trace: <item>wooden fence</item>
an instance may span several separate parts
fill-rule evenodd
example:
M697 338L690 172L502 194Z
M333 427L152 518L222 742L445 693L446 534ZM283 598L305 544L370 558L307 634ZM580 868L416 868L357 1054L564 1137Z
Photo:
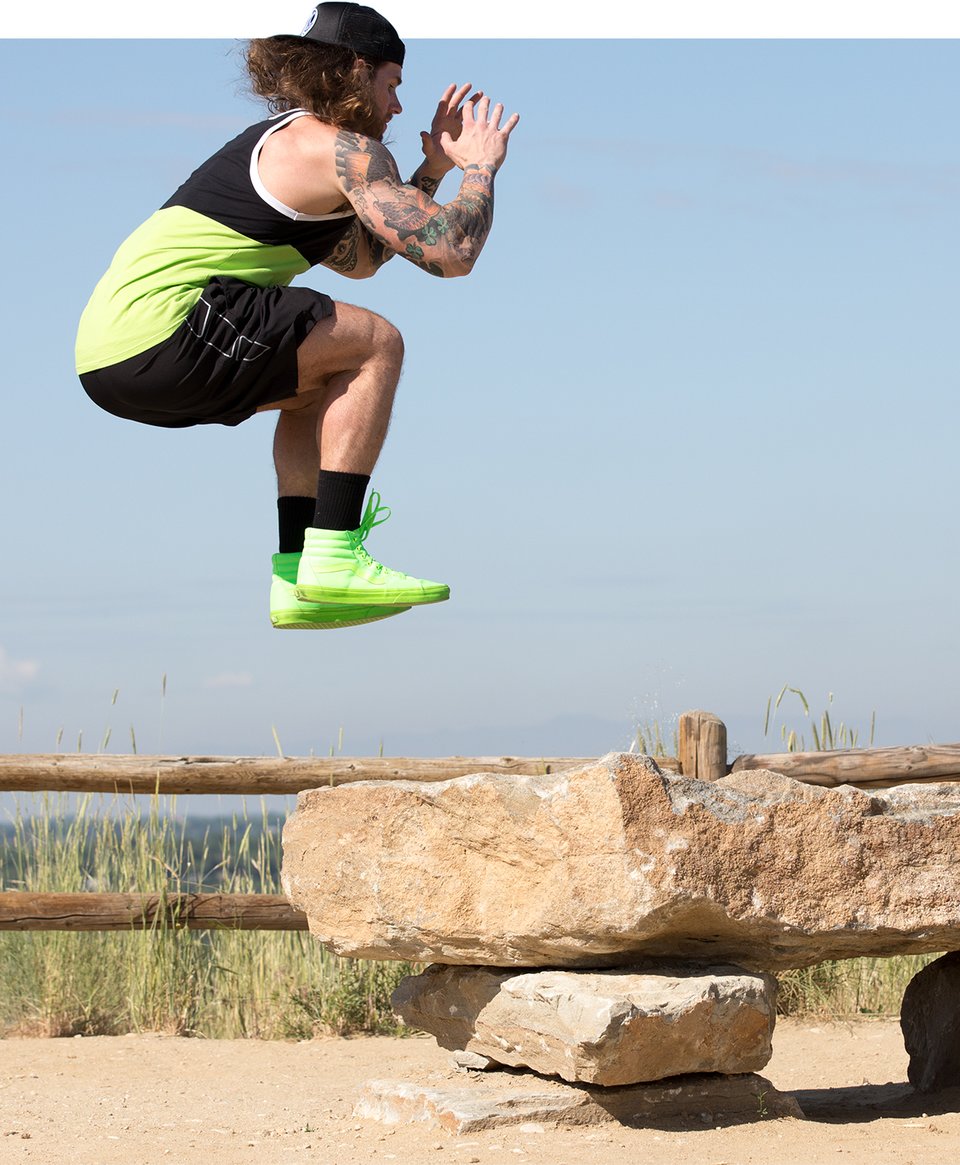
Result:
M368 780L438 781L481 772L522 775L550 774L585 764L596 758L341 758L159 757L112 755L33 754L0 756L0 792L62 791L131 794L202 794L285 795L309 788ZM0 891L0 930L124 930L162 927L306 930L306 917L281 895L200 893L184 894L59 894ZM694 710L679 717L678 756L655 758L663 769L704 780L716 780L730 773L767 768L806 783L829 787L846 784L864 788L881 788L906 783L960 782L960 744L740 756L727 764L727 731L721 719L709 713Z

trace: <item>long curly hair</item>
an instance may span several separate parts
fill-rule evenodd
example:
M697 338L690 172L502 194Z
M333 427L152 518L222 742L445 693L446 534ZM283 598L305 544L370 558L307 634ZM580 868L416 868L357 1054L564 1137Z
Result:
M277 113L299 108L307 109L323 122L380 139L384 128L376 113L373 95L373 73L379 63L359 56L352 49L325 44L293 35L280 35L248 41L245 62L253 93L265 100L272 112Z

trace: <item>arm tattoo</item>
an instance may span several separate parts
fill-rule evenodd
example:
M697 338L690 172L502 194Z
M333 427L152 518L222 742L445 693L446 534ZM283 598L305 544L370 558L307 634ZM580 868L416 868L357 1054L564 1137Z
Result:
M457 248L463 258L473 260L480 251L492 226L493 212L493 187L495 168L491 165L468 165L464 171L458 202L463 205L457 225Z
M395 162L387 150L378 143L348 131L339 131L335 147L337 173L370 239L372 255L379 250L387 257L396 251L427 272L440 276L462 267L470 268L484 245L492 224L494 166L472 164L465 168L458 196L445 206L435 202L431 196L439 184L439 179L421 177L416 186L402 184ZM392 247L383 240L383 228L396 237L403 249Z
M418 188L424 193L433 199L439 186L441 179L422 175L417 178L412 179L410 184Z
M363 261L365 250L369 256L369 264L375 270L394 257L395 252L386 246L363 225L358 218L354 218L349 228L336 245L330 256L324 261L326 266L345 274L355 271L359 267L366 268L368 264Z
M347 231L336 245L332 253L325 261L327 266L344 273L352 271L356 269L358 258L358 249L360 225L359 220L354 219Z
M348 192L365 183L391 178L399 182L399 173L393 160L386 148L370 139L350 131L340 130L337 135L335 146L336 170Z

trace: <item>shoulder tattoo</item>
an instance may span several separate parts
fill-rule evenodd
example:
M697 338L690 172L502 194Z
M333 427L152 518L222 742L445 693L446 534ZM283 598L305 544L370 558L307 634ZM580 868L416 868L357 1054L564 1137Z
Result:
M387 149L374 139L346 130L339 130L335 142L335 157L337 174L348 191L364 183L388 179L399 181L399 173L395 162Z

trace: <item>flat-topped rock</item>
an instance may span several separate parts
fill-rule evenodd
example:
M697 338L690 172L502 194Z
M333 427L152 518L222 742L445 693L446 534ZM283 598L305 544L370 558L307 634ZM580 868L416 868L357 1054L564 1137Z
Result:
M848 787L821 789L764 770L736 773L711 784L662 772L650 757L610 754L582 768L548 776L476 775L443 782L365 782L303 792L283 834L282 887L294 905L306 912L314 936L340 955L433 963L601 968L628 965L650 957L732 962L753 969L798 968L828 959L960 949L960 789L953 785L907 786L868 792Z
M393 992L392 1005L408 1025L430 1032L443 1048L475 1054L508 1066L528 1068L569 1081L617 1086L695 1073L747 1074L763 1068L771 1058L777 984L773 977L728 966L697 967L661 965L624 972L543 970L523 972L435 965L419 975L406 977Z

